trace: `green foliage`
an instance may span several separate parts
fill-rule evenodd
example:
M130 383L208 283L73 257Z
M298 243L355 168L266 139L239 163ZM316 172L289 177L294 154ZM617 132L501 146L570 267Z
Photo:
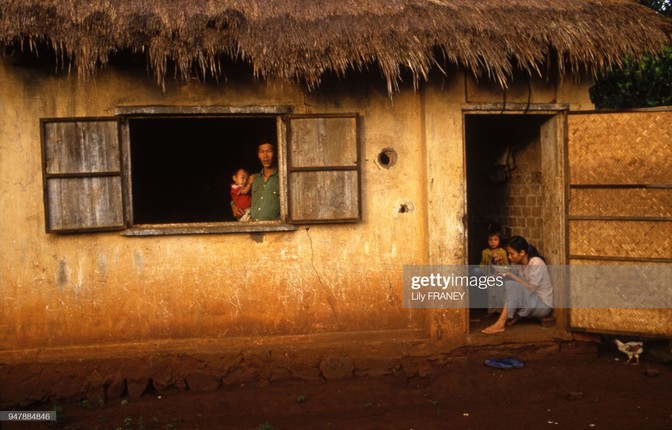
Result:
M636 61L630 58L624 58L622 68L614 69L598 80L590 90L591 99L598 109L667 106L672 105L672 45L658 56L649 56L640 61ZM672 4L670 0L640 0L641 3L653 8L663 15L672 16Z
M599 80L590 90L591 99L598 109L610 108L630 108L663 106L672 105L672 47L668 47L662 54L656 57L648 57L639 62L626 58L623 63L623 68L614 70Z
M672 16L672 2L669 0L639 0L639 3L647 6L666 16Z

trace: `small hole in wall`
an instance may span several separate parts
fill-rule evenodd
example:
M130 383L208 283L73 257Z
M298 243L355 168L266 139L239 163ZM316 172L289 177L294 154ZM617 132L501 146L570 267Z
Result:
M390 158L387 153L383 153L379 154L379 161L381 165L387 166L390 162Z
M395 215L398 214L405 214L413 212L415 210L414 203L411 201L407 199L401 199L395 203L394 209Z
M391 148L384 148L378 156L378 164L384 168L389 168L395 165L397 161L397 154L395 150Z

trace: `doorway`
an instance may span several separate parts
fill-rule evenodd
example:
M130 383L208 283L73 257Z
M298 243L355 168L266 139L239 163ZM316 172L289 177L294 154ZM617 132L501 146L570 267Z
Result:
M563 114L556 112L535 113L511 112L471 112L464 115L467 194L467 252L469 265L480 265L482 251L487 247L488 231L494 227L499 226L502 248L513 235L523 236L543 254L548 264L565 264L565 223L566 217L564 161L565 147ZM470 319L473 329L496 317L488 311L488 290L483 290L470 291ZM559 297L561 288L556 288L555 295Z

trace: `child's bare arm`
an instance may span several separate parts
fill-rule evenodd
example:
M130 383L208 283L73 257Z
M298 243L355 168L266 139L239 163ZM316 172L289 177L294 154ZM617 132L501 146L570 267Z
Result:
M248 176L248 180L246 184L239 192L239 194L248 194L250 193L252 184L254 180L255 174Z

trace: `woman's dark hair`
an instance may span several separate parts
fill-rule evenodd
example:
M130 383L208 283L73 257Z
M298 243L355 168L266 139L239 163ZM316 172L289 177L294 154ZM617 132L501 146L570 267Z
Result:
M518 252L525 251L528 256L528 258L537 257L543 258L535 247L529 244L527 240L521 236L513 236L508 242L507 246L510 247Z

